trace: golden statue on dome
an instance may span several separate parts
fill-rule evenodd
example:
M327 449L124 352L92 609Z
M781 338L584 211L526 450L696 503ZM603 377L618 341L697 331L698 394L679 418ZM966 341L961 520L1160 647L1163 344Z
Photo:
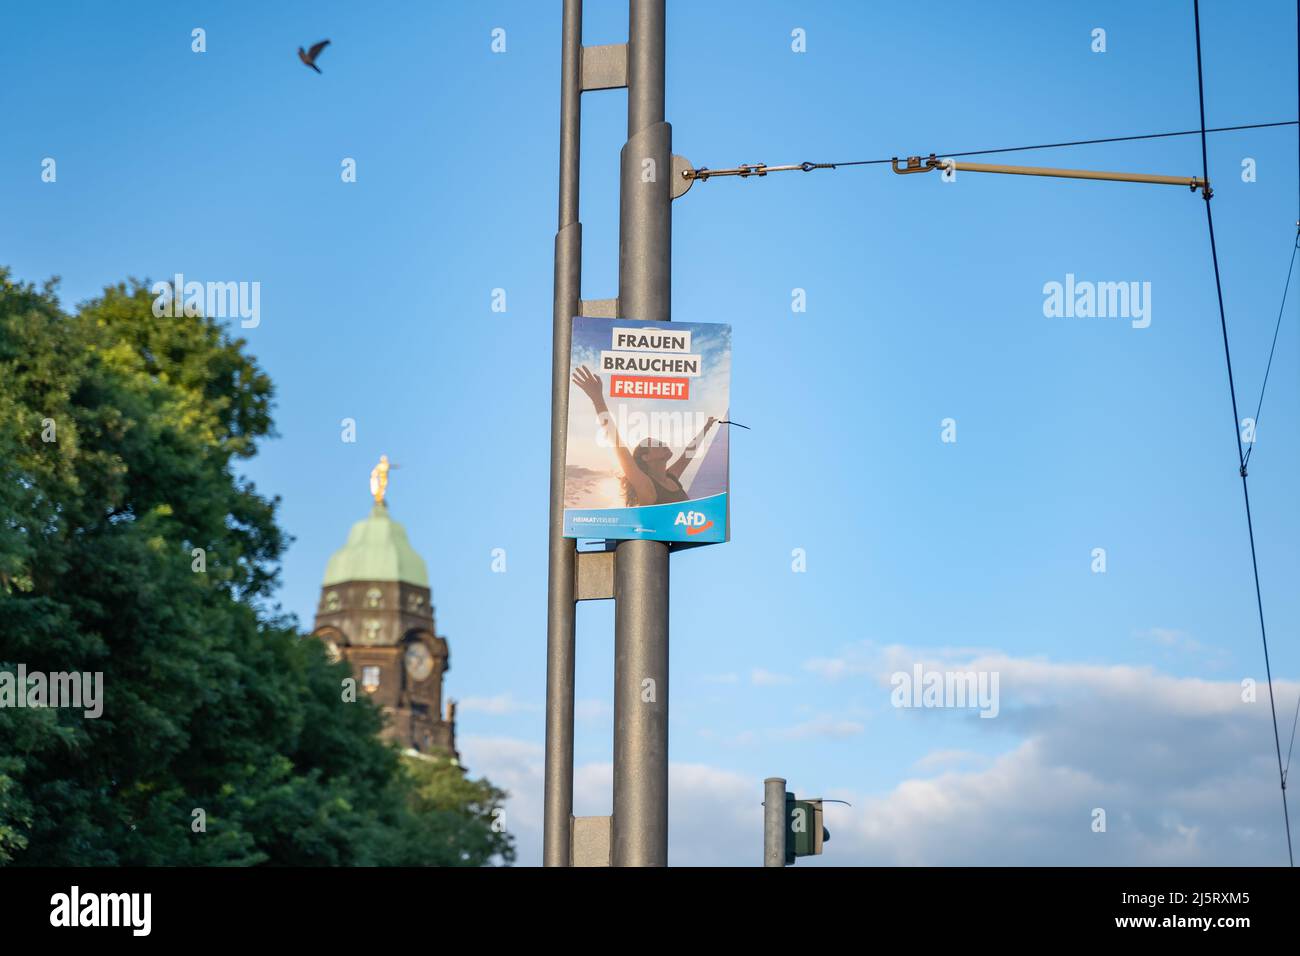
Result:
M390 469L389 461L386 455L381 455L379 462L372 470L370 474L370 491L377 505L383 505L388 481L388 473Z

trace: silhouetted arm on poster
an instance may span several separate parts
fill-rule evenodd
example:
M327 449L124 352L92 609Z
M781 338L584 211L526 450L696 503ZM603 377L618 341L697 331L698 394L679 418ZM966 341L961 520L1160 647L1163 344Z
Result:
M680 480L681 475L697 453L699 446L712 426L718 421L711 415L704 426L698 434L685 448L681 454L667 469L667 473L675 479Z
M658 495L654 484L638 466L632 454L625 446L604 400L602 379L582 365L573 373L572 380L590 399L596 412L598 421L615 451L626 481L641 503L652 504L657 501Z

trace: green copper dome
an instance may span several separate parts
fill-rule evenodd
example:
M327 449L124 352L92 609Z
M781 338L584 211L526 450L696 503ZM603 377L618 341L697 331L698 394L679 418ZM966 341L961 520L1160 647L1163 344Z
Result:
M425 562L410 545L405 529L389 516L386 505L381 502L375 504L368 518L356 523L351 530L346 544L331 557L328 563L322 585L329 586L349 581L398 581L427 588L429 584Z

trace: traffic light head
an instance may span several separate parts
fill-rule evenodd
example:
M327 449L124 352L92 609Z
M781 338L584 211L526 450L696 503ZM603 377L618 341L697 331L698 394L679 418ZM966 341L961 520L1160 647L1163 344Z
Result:
M798 800L792 793L786 792L786 865L792 865L797 857L822 854L823 845L829 838L829 833L823 827L823 805L821 799L807 800Z

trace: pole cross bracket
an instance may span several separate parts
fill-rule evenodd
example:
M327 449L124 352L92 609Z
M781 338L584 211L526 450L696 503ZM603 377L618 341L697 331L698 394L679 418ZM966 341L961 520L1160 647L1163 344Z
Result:
M614 598L614 587L616 551L579 551L577 555L577 566L575 578L574 601L605 600Z
M627 88L628 45L623 43L594 46L581 47L580 87L582 92Z

